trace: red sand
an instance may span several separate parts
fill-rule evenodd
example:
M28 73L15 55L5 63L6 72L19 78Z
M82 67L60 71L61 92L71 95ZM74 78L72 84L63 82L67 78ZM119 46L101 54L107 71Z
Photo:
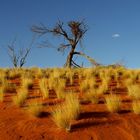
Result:
M44 107L44 111L40 118L36 118L28 114L26 110L29 102L34 99L35 95L40 101L42 100L39 96L40 94L30 89L30 95L25 104L24 107L20 108L13 106L11 98L16 94L14 93L6 93L3 103L0 103L0 140L140 140L140 116L135 114L131 112L131 100L121 92L119 93L121 96L123 101L120 113L109 113L103 101L98 103L100 104L95 105L91 103L81 103L81 112L79 118L75 121L72 122L72 128L70 132L66 132L66 131L58 128L52 120L51 115L51 108L60 100L54 99L48 99L43 101Z

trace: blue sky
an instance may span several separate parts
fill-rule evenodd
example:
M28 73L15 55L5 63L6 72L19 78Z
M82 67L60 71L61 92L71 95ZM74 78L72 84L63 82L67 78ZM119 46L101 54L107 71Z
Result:
M58 20L59 19L65 22L72 20L79 20L84 19L88 26L88 30L83 40L84 52L93 58L98 62L105 65L110 64L117 62L123 62L127 67L132 68L140 68L140 54L139 56L140 48L140 0L0 0L0 63L0 67L11 67L12 65L6 51L6 47L16 36L17 40L16 47L24 47L28 46L32 39L33 34L30 30L32 25L42 23L49 27L53 27ZM67 53L62 54L53 49L44 48L38 49L37 46L43 39L47 39L52 45L57 47L63 40L59 40L50 36L46 36L46 37L38 39L34 42L33 48L27 59L25 66L54 67L60 67L64 64L66 59ZM83 61L84 66L90 66L90 63L86 60L80 57L76 60L80 65Z

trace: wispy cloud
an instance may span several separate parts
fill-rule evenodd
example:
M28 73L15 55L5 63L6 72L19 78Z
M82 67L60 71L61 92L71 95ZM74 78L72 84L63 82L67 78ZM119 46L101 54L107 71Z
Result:
M112 38L119 38L120 36L120 34L116 33L112 35Z

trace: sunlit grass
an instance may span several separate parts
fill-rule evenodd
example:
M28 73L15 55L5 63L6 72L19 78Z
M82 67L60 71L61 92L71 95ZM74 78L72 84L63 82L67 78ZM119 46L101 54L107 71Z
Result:
M66 80L64 79L60 79L59 78L57 87L54 88L58 99L62 99L65 98L66 92L65 94L65 90Z
M99 98L95 90L89 90L88 92L83 95L83 99L86 101L89 101L93 103L93 104L97 104L99 102Z
M17 106L21 107L24 103L28 96L28 90L24 88L21 89L17 91L17 95L13 97L13 103Z
M74 94L70 94L66 96L66 99L64 103L62 104L57 106L55 110L53 110L52 114L53 120L58 127L67 130L65 131L70 131L71 129L71 121L77 118L80 112L80 106L78 98Z
M28 89L32 87L33 85L33 79L28 78L24 78L23 76L21 83L22 88L27 88Z
M111 94L112 95L110 95L105 98L106 100L106 105L109 111L113 113L114 112L118 112L119 111L121 106L121 102L119 96Z
M35 102L30 103L28 107L28 113L32 115L32 116L39 117L41 114L43 109L43 105L42 104L37 102L38 101L33 101Z
M134 113L136 114L140 114L140 102L138 101L133 101L132 104L132 108Z
M3 102L4 98L4 89L2 88L0 88L0 102Z
M132 97L132 98L137 100L140 99L140 85L134 84L135 85L130 85L127 87L128 91L128 95Z
M43 96L43 99L49 98L49 91L47 83L45 78L41 79L40 78L39 85L40 89Z

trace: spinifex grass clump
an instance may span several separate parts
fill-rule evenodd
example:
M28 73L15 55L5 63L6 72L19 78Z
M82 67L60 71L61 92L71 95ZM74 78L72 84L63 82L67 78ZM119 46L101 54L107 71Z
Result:
M140 114L140 101L136 100L135 99L132 103L132 108L134 113L136 114Z
M59 78L57 87L54 88L58 99L61 99L65 98L65 88L66 80L64 79L60 79Z
M33 85L33 79L27 78L22 77L22 79L21 84L22 88L27 88L28 89L32 87Z
M42 78L44 75L43 75L43 72L42 69L38 68L38 67L32 69L34 72L36 78ZM34 70L33 69L34 69Z
M1 86L4 92L9 88L9 84L7 79L3 77L3 78L0 79Z
M58 78L54 78L53 76L50 76L48 80L48 85L49 89L55 89L57 87L58 83Z
M96 82L94 78L90 78L86 79L80 83L80 87L79 87L82 93L83 92L87 92L87 91L95 86Z
M132 85L130 85L127 87L128 91L128 95L132 97L132 98L137 100L140 99L140 86L136 84Z
M49 98L49 92L47 83L45 78L42 78L39 83L39 85L41 92L43 96L43 99Z
M66 70L66 78L69 79L71 85L72 83L73 85L73 82L74 78L73 80L74 74L74 68L73 70L68 68Z
M17 95L13 97L13 100L14 104L20 107L23 105L28 96L28 90L24 88L21 88L21 89L17 91Z
M110 95L105 98L106 100L106 104L109 111L113 113L114 112L118 112L120 110L121 104L119 96L112 94Z
M97 104L99 102L99 98L98 95L95 90L89 90L88 92L84 94L83 98L85 101L89 101L93 103L93 104Z
M28 108L28 112L32 115L36 117L39 117L41 114L43 109L43 105L42 104L37 102L37 101L34 102L29 104Z
M66 98L65 102L62 104L57 106L55 110L53 110L52 115L54 121L59 128L66 129L66 131L70 131L71 129L71 121L77 118L80 112L80 106L79 101L77 97L77 96L72 93L73 94L68 94L68 96Z
M3 102L4 96L4 90L1 86L0 91L0 102Z
M18 69L11 69L8 73L8 78L13 79L21 77L21 75L23 71L24 70L20 69L16 68Z

